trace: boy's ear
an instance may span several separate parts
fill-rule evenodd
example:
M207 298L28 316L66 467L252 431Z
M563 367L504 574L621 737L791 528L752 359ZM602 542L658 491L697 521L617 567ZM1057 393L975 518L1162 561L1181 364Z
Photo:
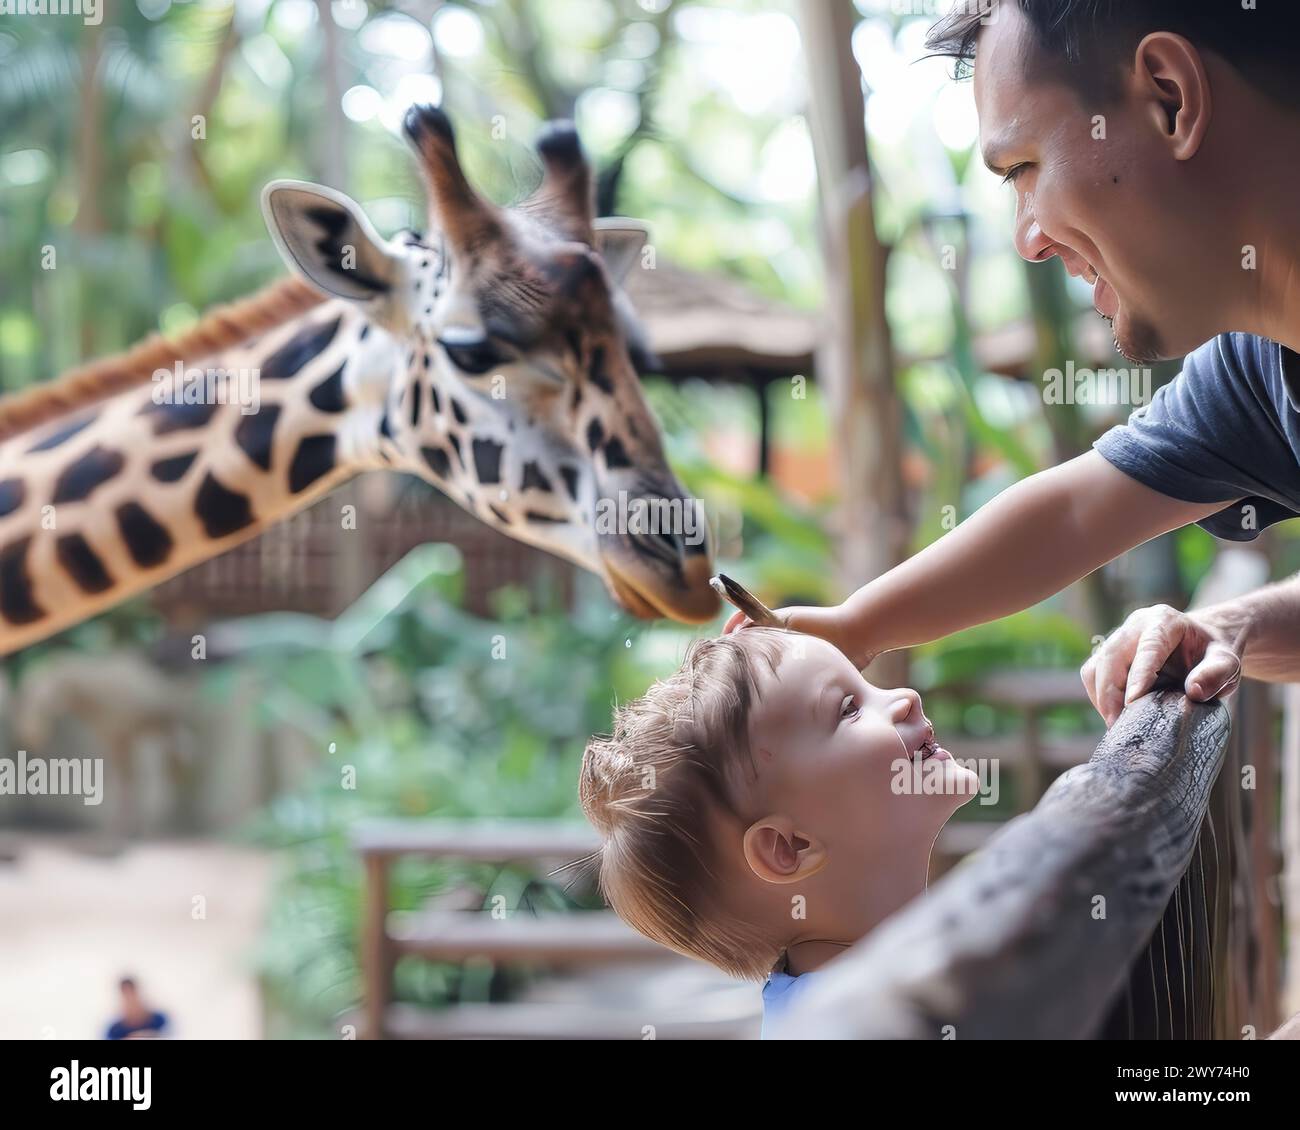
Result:
M594 248L601 255L611 279L620 286L637 262L643 247L648 243L648 226L641 221L619 217L599 217L594 222Z
M820 871L827 861L827 854L823 846L796 830L788 818L780 816L757 820L746 830L742 845L747 864L755 875L764 881L781 884L805 880Z
M360 303L388 294L398 277L398 259L390 253L357 204L344 194L322 186L291 180L277 180L267 185L262 194L262 208L270 233L287 264L324 292Z

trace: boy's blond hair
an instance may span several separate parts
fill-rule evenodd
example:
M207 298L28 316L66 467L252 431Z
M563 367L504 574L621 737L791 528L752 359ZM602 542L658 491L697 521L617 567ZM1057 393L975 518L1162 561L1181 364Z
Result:
M748 739L749 716L756 696L755 661L764 661L774 672L782 654L783 630L750 627L720 638L697 641L688 649L682 668L615 712L613 735L593 737L584 752L579 789L582 808L604 841L599 854L599 879L603 894L619 916L644 935L676 951L709 962L735 976L762 980L780 955L780 947L755 926L738 920L726 911L715 868L719 848L709 822L720 813L736 817L734 784L752 763Z

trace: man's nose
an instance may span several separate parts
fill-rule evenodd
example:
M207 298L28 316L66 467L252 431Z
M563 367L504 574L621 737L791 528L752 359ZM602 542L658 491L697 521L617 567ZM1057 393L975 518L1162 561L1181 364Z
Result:
M1033 211L1032 205L1023 202L1017 206L1016 229L1014 242L1018 253L1029 262L1039 262L1049 258L1054 254L1054 243L1043 231L1039 225Z

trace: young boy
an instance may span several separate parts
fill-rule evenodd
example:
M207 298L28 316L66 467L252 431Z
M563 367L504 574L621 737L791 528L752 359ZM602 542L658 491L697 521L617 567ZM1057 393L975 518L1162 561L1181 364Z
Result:
M613 736L593 738L584 754L579 791L585 814L601 834L600 885L611 906L636 930L678 952L710 962L738 978L765 978L763 1038L780 1037L783 1016L822 966L924 890L932 845L945 822L978 790L978 778L938 745L915 690L883 690L869 684L842 652L821 639L776 629L752 628L692 645L680 670L616 712ZM940 774L941 787L916 788L917 762L926 762L925 775Z

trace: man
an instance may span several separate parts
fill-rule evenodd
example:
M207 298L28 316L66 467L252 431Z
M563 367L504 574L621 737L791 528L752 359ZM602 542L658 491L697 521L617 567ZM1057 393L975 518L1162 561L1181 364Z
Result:
M947 536L832 609L785 609L791 626L825 636L863 665L880 652L929 640L1028 607L1152 537L1193 522L1228 540L1250 540L1265 526L1300 513L1300 323L1300 15L1293 4L1231 0L1009 0L990 5L962 3L930 33L930 49L972 65L985 161L1016 191L1016 249L1031 262L1060 257L1069 272L1093 281L1095 307L1112 324L1118 350L1139 364L1192 351L1178 377L1085 455L1016 484ZM1109 725L1168 661L1194 700L1229 693L1243 674L1266 680L1300 679L1300 581L1294 579L1191 615L1159 606L1136 612L1083 667L1090 698Z

